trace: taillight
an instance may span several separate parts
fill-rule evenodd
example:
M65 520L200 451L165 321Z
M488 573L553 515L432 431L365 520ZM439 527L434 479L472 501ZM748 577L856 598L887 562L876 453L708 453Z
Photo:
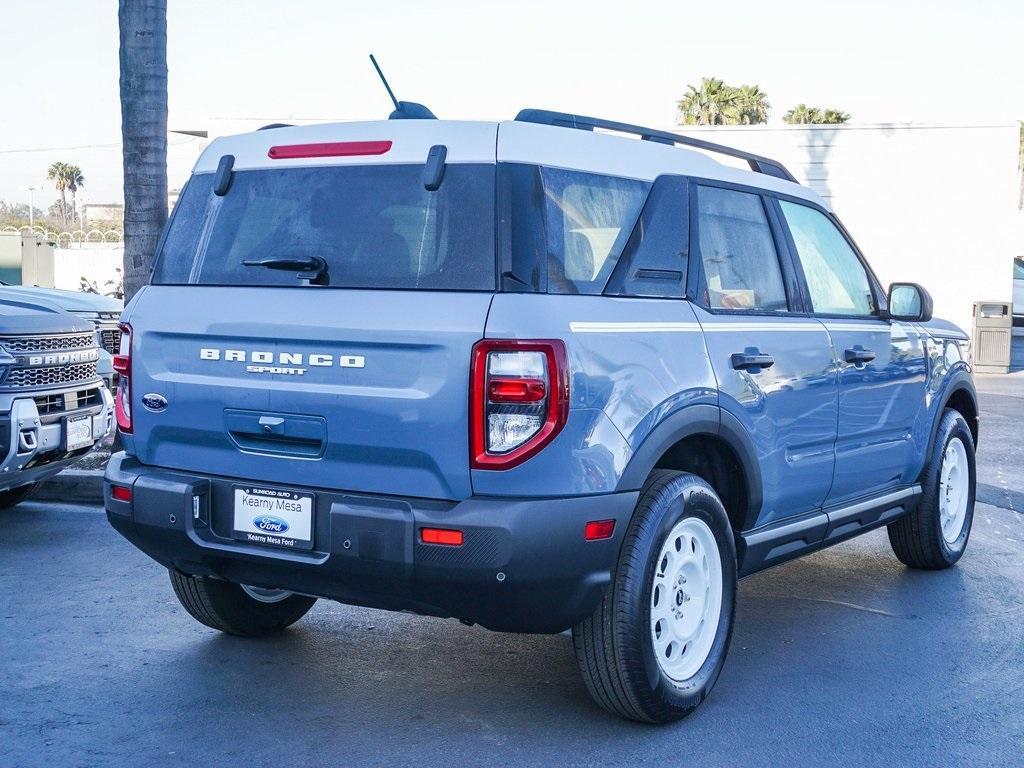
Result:
M131 433L132 429L130 380L132 371L131 356L132 328L127 324L119 324L121 333L118 354L114 356L113 363L114 370L118 373L118 382L115 400L115 412L118 428L123 433Z
M569 408L569 384L565 346L560 340L482 340L473 348L470 394L471 468L499 470L517 466L537 453L555 437L565 424Z

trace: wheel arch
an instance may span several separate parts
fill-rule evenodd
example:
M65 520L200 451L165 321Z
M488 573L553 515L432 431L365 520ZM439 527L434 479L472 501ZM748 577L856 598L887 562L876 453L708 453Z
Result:
M654 469L670 469L691 472L700 476L712 486L724 504L734 531L748 530L754 526L762 505L762 483L754 446L739 420L716 405L700 404L686 407L669 415L652 430L633 454L619 482L618 491L640 489Z
M951 408L959 412L964 418L967 423L976 447L979 440L979 414L976 390L970 376L964 369L956 373L947 386L941 397L939 406L933 415L928 444L928 451L927 456L931 456L933 451L937 432L943 413L947 408Z

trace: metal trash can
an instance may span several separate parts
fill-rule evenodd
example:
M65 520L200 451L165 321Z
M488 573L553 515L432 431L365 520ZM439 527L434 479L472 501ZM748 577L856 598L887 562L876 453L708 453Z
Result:
M973 304L973 363L974 371L980 373L1008 373L1011 360L1012 303L1003 301L980 301Z

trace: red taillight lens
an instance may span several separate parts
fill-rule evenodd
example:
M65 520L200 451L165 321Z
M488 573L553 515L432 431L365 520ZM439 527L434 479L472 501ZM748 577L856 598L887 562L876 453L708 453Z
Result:
M131 488L123 486L112 485L111 488L111 495L113 499L124 502L131 502L132 498L132 493Z
M132 373L131 356L132 334L131 326L127 324L120 324L121 336L118 354L114 356L113 367L119 376L115 401L115 413L118 429L123 433L132 434L131 395L130 382Z
M599 521L591 521L586 523L585 528L585 540L590 541L601 540L611 538L614 532L615 520L603 520Z
M452 529L421 528L421 541L426 544L436 544L454 546L461 546L463 543L463 531Z
M360 141L317 143L294 145L286 145L272 146L268 152L268 158L273 159L287 159L350 156L381 155L386 153L392 148L392 142L388 140L381 141Z
M565 346L560 340L482 340L473 349L470 395L471 467L477 469L507 469L522 463L537 453L555 437L565 424L569 408L569 384Z

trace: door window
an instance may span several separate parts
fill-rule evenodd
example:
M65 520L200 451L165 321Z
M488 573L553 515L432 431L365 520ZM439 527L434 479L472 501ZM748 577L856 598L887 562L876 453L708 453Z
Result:
M728 310L786 311L788 307L778 256L762 200L755 194L714 187L700 187L698 195L698 217L699 245L705 278L705 300L709 307Z
M817 313L856 316L866 316L874 313L875 305L867 272L848 241L828 217L814 208L782 200L781 207L790 230L809 290L813 311Z

